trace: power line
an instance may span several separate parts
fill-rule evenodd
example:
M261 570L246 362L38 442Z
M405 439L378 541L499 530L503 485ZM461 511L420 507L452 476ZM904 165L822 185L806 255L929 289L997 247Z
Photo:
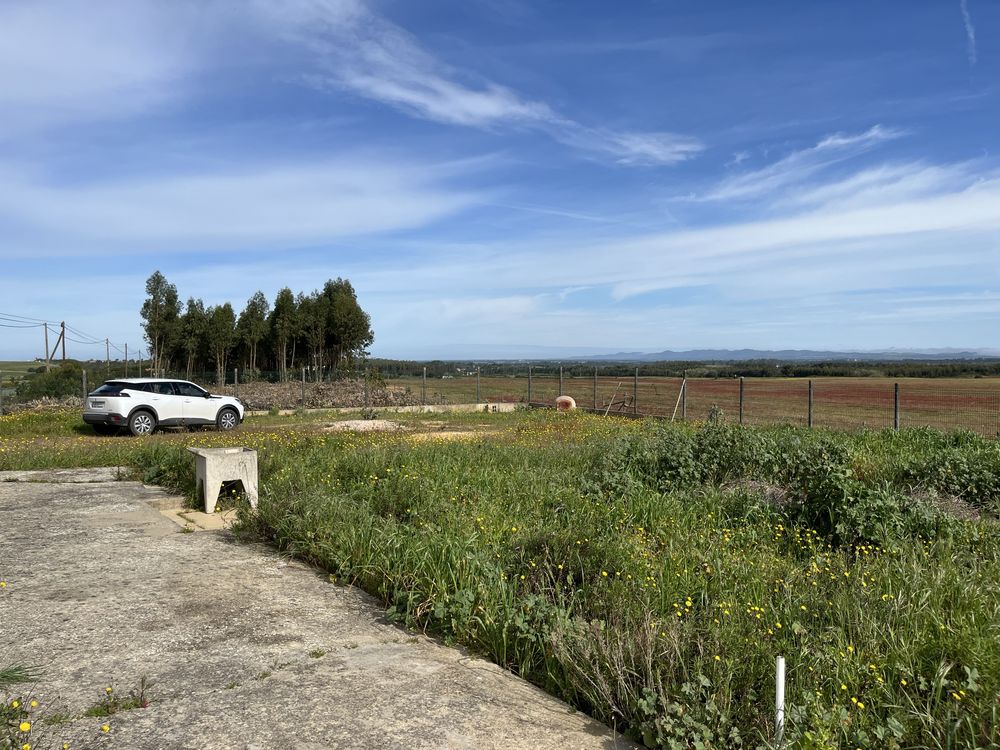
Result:
M29 322L41 325L47 323L51 325L58 325L58 323L51 321L14 314L0 313L0 318L7 318L23 322Z
M103 343L104 339L92 335L75 328L67 324L65 326L67 330L71 331L82 337L90 340L96 343Z
M28 329L49 326L57 329L62 328L62 340L85 346L97 346L102 344L125 356L125 351L107 338L99 338L63 322L57 322L9 313L0 312L0 328L15 329ZM142 356L142 350L136 349L137 358ZM71 337L68 332L75 333L79 338ZM50 353L45 352L46 360Z
M99 341L85 341L76 339L68 335L65 337L67 341L71 341L78 344L85 345L102 345L105 343L103 340Z

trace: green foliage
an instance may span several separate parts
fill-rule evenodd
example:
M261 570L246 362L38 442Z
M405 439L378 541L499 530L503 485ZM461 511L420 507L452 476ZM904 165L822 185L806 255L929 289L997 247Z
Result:
M59 364L48 372L42 372L18 382L16 390L18 399L24 401L45 398L56 398L69 395L74 395L78 396L82 394L82 380L83 368L78 362L68 361Z
M406 434L329 434L303 431L239 436L260 450L262 484L259 512L241 511L239 534L266 541L323 569L337 582L356 583L380 599L393 620L480 652L652 747L757 750L773 743L773 668L778 654L788 658L788 748L982 749L1000 744L1000 527L994 519L956 518L932 503L951 472L992 457L992 441L920 430L842 435L791 429L760 430L719 424L701 429L574 415L530 412L496 416L499 434L460 442L431 441ZM180 438L175 441L96 441L87 457L128 445L127 458L159 481L190 490L190 462ZM989 496L991 474L964 469L955 502ZM29 453L0 453L0 468L42 461L46 452L33 442Z
M907 436L838 436L795 430L762 431L719 425L701 430L572 417L558 420L525 415L521 428L504 440L447 445L381 438L311 443L288 462L276 458L264 485L259 515L244 518L244 533L257 534L329 571L336 580L357 583L383 600L391 619L470 646L648 744L666 748L756 748L771 741L774 655L785 654L790 662L788 746L822 748L945 746L956 748L987 747L998 731L991 708L1000 696L1000 649L993 626L1000 616L1000 537L996 525L951 519L909 497L906 485L888 481ZM789 499L777 506L740 487L749 479L783 484ZM923 437L916 435L913 453L921 455ZM964 668L979 675L972 690Z
M169 343L175 334L180 314L180 308L176 286L169 283L161 271L156 271L146 281L145 290L147 296L140 311L146 340L150 348L153 370L158 371L166 367Z

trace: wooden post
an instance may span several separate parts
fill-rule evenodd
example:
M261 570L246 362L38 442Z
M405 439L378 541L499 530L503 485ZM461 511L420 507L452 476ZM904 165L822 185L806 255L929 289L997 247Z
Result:
M60 324L61 330L60 334L61 346L61 358L64 363L66 360L66 353L65 349L66 345L65 332L65 323L63 320Z
M564 378L563 367L564 366L560 365L559 372L559 396L564 395Z
M739 381L739 424L744 424L744 401L745 381L743 376L740 376Z
M301 401L303 408L305 407L306 389L306 368L304 365L302 368L301 391Z
M47 322L44 325L44 335L45 357L45 367L47 373L50 369L50 362L48 342L48 331Z
M639 373L639 369L640 368L636 367L634 377L633 400L633 414L638 414L637 402L638 392Z
M686 399L687 384L686 371L682 380L681 389L681 417L682 421L686 421L687 410L686 409L686 405L687 397Z
M239 395L238 368L234 368L234 394L237 399Z
M478 405L481 401L481 393L480 372L480 368L481 367L477 366L476 379L476 402Z
M814 424L814 393L813 380L808 380L808 395L807 418L807 427L812 428Z
M898 431L900 428L900 389L899 384L897 381L894 385L894 430Z
M422 382L422 405L426 405L426 386L427 370L426 366L423 367Z
M106 353L107 373L109 378L111 377L110 358L110 347L109 340L107 337L105 341L106 345Z
M593 395L593 406L595 413L598 408L598 369L595 365L594 370Z
M125 360L124 367L124 377L128 378L128 367L129 363L128 346L127 341L124 346L124 356Z
M84 368L82 371L82 394L85 402L88 395L88 377L87 370Z
M528 365L528 380L527 401L530 406L532 399L532 366Z

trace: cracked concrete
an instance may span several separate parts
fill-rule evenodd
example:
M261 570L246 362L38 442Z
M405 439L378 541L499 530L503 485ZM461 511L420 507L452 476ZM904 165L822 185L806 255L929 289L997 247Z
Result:
M64 714L62 724L34 723L35 745L70 742L72 748L174 749L355 748L634 748L605 727L494 665L386 623L379 605L358 589L333 585L306 566L283 559L267 548L234 543L225 532L186 534L162 513L181 501L136 482L116 481L117 472L67 472L0 472L0 575L8 584L0 594L0 663L36 664L45 671L32 691L41 704L39 717ZM104 697L104 687L113 684L117 695L129 693L144 675L154 683L151 707L118 713L107 719L80 716Z

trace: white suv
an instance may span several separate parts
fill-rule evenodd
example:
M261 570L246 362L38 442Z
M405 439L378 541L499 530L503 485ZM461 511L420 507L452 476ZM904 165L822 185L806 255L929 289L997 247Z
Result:
M244 420L246 406L237 398L215 395L188 381L146 378L109 380L87 396L84 406L83 420L94 427L99 435L112 435L126 428L134 435L149 435L159 427L198 427L212 425L223 431L232 430Z

